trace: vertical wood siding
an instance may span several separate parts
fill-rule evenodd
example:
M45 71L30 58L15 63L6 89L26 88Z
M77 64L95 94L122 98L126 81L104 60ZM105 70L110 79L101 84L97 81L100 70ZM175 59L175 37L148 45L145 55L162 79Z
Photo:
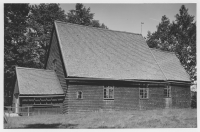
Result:
M177 108L189 108L191 105L190 106L191 102L190 87L190 86L185 87L177 86L172 86L172 107Z
M64 68L61 58L61 54L59 48L58 41L55 30L53 33L51 44L51 45L49 53L49 55L47 63L46 69L54 70L53 64L53 60L55 59L57 60L56 73L60 82L62 88L65 94L67 91L67 84L65 79ZM66 96L64 101L63 104L63 112L66 113L67 111L67 96Z

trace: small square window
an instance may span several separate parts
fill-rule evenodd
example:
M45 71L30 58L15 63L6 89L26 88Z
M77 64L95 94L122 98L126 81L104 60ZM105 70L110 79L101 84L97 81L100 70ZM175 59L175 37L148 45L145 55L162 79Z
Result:
M114 100L114 87L108 86L104 86L104 91L103 89L104 94L103 92L104 96L103 95L104 99L105 100Z
M83 99L83 95L82 91L78 91L77 94L77 99Z

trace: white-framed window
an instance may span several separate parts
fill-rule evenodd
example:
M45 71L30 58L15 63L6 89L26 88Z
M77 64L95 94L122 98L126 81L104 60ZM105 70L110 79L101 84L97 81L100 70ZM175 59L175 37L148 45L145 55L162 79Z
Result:
M77 91L77 99L83 99L83 92L81 91Z
M53 70L56 71L57 69L57 60L55 58L52 63L53 63Z
M149 88L139 88L139 95L140 99L148 99L149 97Z
M170 86L166 86L168 87L164 88L164 97L167 98L171 98L171 87Z
M114 100L114 86L104 86L103 91L103 96L104 100Z

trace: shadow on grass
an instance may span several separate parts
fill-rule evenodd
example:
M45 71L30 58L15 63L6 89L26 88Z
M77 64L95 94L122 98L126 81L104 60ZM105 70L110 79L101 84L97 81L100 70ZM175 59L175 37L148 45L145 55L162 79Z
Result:
M30 129L34 128L38 129L39 128L48 128L52 129L53 128L74 128L79 124L62 124L58 123L54 124L42 124L38 123L40 124L29 124L24 127L25 128L32 128Z

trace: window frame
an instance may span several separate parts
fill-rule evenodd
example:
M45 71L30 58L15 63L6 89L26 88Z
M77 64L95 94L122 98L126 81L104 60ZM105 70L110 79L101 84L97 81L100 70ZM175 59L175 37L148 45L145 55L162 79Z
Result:
M77 91L76 94L76 99L80 99L79 100L83 99L83 92L81 91ZM81 98L79 98L79 93L81 93Z
M145 87L142 88L141 87L139 88L139 99L149 99L149 88L145 86ZM142 90L142 95L141 95L141 90ZM145 93L147 94L145 95ZM145 91L145 92L144 91ZM145 96L146 96L146 97Z
M103 100L114 100L114 86L103 86ZM113 93L111 99L110 96L110 91L111 89ZM106 92L106 95L104 91L106 90L107 93L108 91L108 97L109 98L105 97L107 94Z
M164 98L171 98L171 86L168 86L164 88ZM166 89L167 92L165 92Z

